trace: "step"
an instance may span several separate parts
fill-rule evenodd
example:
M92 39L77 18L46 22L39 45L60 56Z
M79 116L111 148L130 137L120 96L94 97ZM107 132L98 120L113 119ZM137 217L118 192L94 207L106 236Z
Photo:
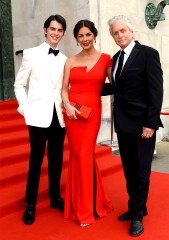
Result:
M8 166L3 168L0 168L0 189L8 188L10 186L14 186L14 185L23 181L27 175L28 169L28 160L27 162L23 162L13 165Z
M111 147L103 146L98 146L97 144L96 148L96 152L95 154L99 169L101 170L101 174L104 178L105 177L116 172L121 170L121 160L119 156L115 156L113 155ZM107 167L108 166L110 167Z
M14 186L7 188L3 189L2 193L1 197L2 195L0 210L0 218L5 217L16 212L21 211L19 210L24 210L25 206L25 202L24 202L26 183L26 177L22 183L18 183L17 186L14 187ZM38 203L46 200L48 195L48 189L47 185L48 183L48 179L47 175L45 176L41 176L39 190L38 199Z
M2 121L2 122L7 120L10 119L17 119L22 117L22 115L17 112L16 109L12 109L11 111L11 109L7 109L7 110L1 112L0 115L0 121Z
M9 148L9 146L11 147L23 144L29 144L29 136L28 131L27 129L23 129L17 132L15 132L12 134L8 132L6 133L2 133L1 135L0 144L1 150L2 148L6 149L4 148Z
M28 161L29 157L30 149L29 143L25 142L22 142L20 145L12 146L9 145L4 148L1 148L0 151L0 167L5 167L9 166L13 164L17 164L23 162ZM65 137L64 148L64 152L68 151L69 146L68 145L67 139Z
M0 168L0 189L8 188L9 187L21 182L26 178L28 171L28 169L29 161L25 162L23 162L13 165L11 165L6 167ZM41 171L41 175L46 175L48 170L47 165L48 165L47 161L47 157L45 155L43 162ZM68 154L63 154L65 155L64 157L63 168L67 167L68 163Z
M0 189L7 187L11 184L12 185L16 183L21 182L24 178L26 174L27 176L29 158L25 159L14 164L9 164L5 166L0 168ZM102 158L102 154L106 155L104 156L111 154L109 148L104 148L102 151L101 147L100 147L96 149L96 159ZM66 143L64 149L64 163L68 161L69 155L68 147ZM47 159L46 155L45 155L43 163L43 171L46 175L47 171ZM104 162L102 161L103 163L100 163L102 168L103 169L104 169ZM25 150L25 147L22 148ZM21 156L23 157L22 153ZM29 152L28 155L29 157ZM105 162L106 164L106 161Z
M10 166L12 164L17 164L21 162L27 161L29 157L29 153L30 149L29 144L26 143L15 146L10 146L3 148L0 149L0 166L1 168Z
M25 181L21 183L19 183L15 189L15 192L12 188L8 189L4 189L2 193L4 198L5 199L1 200L0 211L0 219L9 215L17 212L22 210L23 211L24 211L25 205L25 201L24 201L26 185L26 178ZM39 189L38 194L38 198L37 202L38 204L44 201L49 201L48 192L48 176L46 175L42 176L41 175ZM63 196L65 191L65 181L61 181L61 196Z
M23 176L22 177L22 181L19 181L15 179L11 180L9 186L2 187L1 189L0 208L0 217L4 216L5 214L8 215L9 213L13 213L14 211L18 211L22 209L20 206L21 200L22 202L21 206L23 207L23 204L24 200L23 200L25 193L27 174L26 170ZM38 202L46 199L46 198L48 194L48 183L47 164L47 160L45 159L42 166L40 181L39 191L38 198ZM63 166L63 175L61 183L61 189L63 190L65 187L65 181L67 174L68 165L68 161L64 161ZM6 209L11 209L10 212ZM18 177L20 178L19 174ZM15 209L16 210L12 210L13 209Z
M17 132L24 129L27 129L27 126L26 125L23 117L16 119L9 119L5 121L1 121L0 128L0 132L1 134L6 133Z
M0 163L1 168L0 169L0 184L1 188L7 187L5 186L8 185L15 183L15 181L20 182L24 177L27 173L28 168L29 156L30 149L28 144L23 144L23 145L12 147L7 152L5 148L0 151L1 156ZM68 144L67 139L65 139L64 148L64 160L65 158L68 160L69 153L68 150ZM43 164L43 165L47 164L47 157L45 152L45 154Z
M0 122L1 120L4 125L5 123L4 124L5 120L7 122L12 121L18 119L18 120L23 119L24 121L24 116L20 114L20 113L15 110L17 109L14 109L10 110L6 110L4 113L4 111L0 113Z
M19 178L21 177L20 181L13 179L13 181L9 181L9 179L7 180L9 184L9 186L7 186L1 189L1 191L0 218L21 210L24 210L25 205L24 202L24 198L27 172L25 171L24 175L19 176ZM103 178L107 177L113 174L116 172L121 170L121 165L120 158L116 157L115 158L111 158L111 149L107 149L104 147L101 149L96 147L96 150L97 160L101 174ZM43 163L41 176L40 183L38 198L38 202L45 201L48 199L48 186L47 165L47 160L45 159L44 163ZM61 183L61 191L64 196L65 189L65 185L67 177L68 165L68 155L66 154L63 166L62 176ZM103 160L102 155L104 151L105 156ZM24 167L24 170L26 170L26 167ZM67 155L67 160L66 158ZM19 168L18 171L19 173Z
M17 109L18 105L17 101L14 99L15 100L10 100L0 101L0 112L5 111L7 109Z

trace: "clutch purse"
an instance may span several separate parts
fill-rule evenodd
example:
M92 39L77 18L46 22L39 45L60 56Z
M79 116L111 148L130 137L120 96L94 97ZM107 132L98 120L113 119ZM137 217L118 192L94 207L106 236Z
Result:
M78 103L70 102L71 105L75 107L79 112L80 110L80 114L76 113L77 118L83 120L88 120L92 112L92 108L88 107ZM62 112L65 114L66 114L66 110L64 107Z

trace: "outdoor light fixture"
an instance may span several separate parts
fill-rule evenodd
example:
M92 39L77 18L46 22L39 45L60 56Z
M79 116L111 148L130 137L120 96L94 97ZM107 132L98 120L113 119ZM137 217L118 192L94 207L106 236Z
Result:
M145 20L147 25L150 29L154 29L156 26L158 21L162 21L165 20L165 14L163 12L164 7L167 5L169 5L169 0L163 0L165 1L161 1L157 6L156 8L153 3L149 3L146 5L145 14Z

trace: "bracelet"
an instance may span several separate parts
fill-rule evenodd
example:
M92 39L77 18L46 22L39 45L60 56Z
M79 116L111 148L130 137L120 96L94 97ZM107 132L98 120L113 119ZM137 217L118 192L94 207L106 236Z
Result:
M66 107L66 105L70 103L69 100L64 100L63 102L63 106Z

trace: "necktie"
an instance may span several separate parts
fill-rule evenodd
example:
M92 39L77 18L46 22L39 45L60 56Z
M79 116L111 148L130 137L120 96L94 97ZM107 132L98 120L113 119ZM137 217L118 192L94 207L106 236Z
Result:
M115 75L115 79L116 81L119 77L121 73L123 65L124 56L125 52L122 50L120 55L117 69Z
M52 53L56 56L57 54L58 56L59 50L55 50L51 48L49 48L49 50L48 54Z

